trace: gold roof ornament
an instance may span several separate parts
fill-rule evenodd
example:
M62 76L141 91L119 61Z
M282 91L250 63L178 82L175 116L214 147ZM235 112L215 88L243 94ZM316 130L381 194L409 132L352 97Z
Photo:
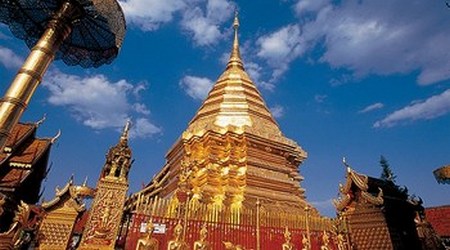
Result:
M123 129L122 134L120 138L120 141L123 142L127 142L127 141L129 137L129 132L131 124L131 120L129 119L127 119L126 123Z

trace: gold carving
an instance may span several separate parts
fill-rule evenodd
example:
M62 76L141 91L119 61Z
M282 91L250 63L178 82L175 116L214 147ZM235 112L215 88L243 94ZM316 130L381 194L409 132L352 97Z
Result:
M325 231L323 231L322 237L322 241L321 250L330 250L329 245L329 236L327 232Z
M295 248L292 242L291 241L292 237L290 232L289 231L287 226L285 229L284 235L285 241L282 245L282 250L294 250Z
M175 225L173 236L174 238L168 242L167 250L187 250L188 248L187 244L181 239L182 234L183 230L183 225L182 227L180 220L176 226Z
M128 189L128 173L131 166L131 150L128 145L128 135L131 122L127 121L119 141L116 145L110 148L106 156L106 160L98 181L96 195L92 205L91 211L84 231L80 249L114 249L115 243L122 217L124 204L126 197L126 193Z
M311 249L311 245L309 240L307 236L303 233L302 236L302 250L309 250Z
M246 249L242 246L238 244L239 245L235 245L231 242L230 242L226 241L228 242L223 241L223 243L225 247L226 250L244 250Z
M69 243L74 225L81 212L85 211L85 204L81 201L85 198L93 198L95 191L91 188L87 187L86 181L80 186L73 186L73 177L69 181L61 190L57 188L55 198L47 202L43 202L42 206L45 211L46 215L41 224L39 231L39 238L38 236L39 246L37 249L46 250L64 249Z
M145 236L141 238L138 240L136 250L158 250L159 248L159 243L157 239L153 238L153 234L154 228L152 220L150 219L147 223L146 232Z
M36 207L32 207L21 200L20 203L15 213L15 217L13 218L13 222L8 231L0 234L0 244L4 243L4 241L9 239L11 248L13 245L14 249L20 249L25 246L29 244L32 239L30 233L36 230L39 226L42 216L42 211Z
M203 224L202 228L200 231L200 239L194 242L194 250L210 250L211 248L209 242L206 241L208 232L207 229L206 224Z

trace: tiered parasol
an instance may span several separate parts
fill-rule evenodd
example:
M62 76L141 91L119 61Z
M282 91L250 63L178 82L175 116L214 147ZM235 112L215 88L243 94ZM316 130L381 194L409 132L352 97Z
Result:
M444 166L433 171L433 173L438 183L445 184L450 184L450 165L446 165L448 166Z
M116 0L0 0L0 22L7 24L14 35L19 38L24 40L28 46L32 49L27 59L11 84L0 104L0 150L2 150L12 128L18 121L51 62L55 59L62 59L67 65L80 65L85 68L92 67L98 67L112 62L117 55L122 43L126 31L124 16L119 4Z

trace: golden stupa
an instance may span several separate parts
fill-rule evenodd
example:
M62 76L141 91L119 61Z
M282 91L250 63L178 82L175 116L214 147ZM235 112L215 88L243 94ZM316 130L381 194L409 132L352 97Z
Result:
M136 209L136 203L157 197L164 198L177 197L181 199L187 195L191 201L211 205L217 208L225 206L238 210L243 206L255 206L258 199L262 207L304 212L306 207L312 207L305 201L305 191L300 184L303 179L299 172L299 166L307 156L306 152L294 141L284 136L255 85L245 70L239 49L238 32L239 23L237 15L234 20L234 40L230 57L225 70L216 82L206 99L182 135L175 143L166 156L167 163L145 188L131 196L127 203L128 210ZM318 212L313 208L313 214Z

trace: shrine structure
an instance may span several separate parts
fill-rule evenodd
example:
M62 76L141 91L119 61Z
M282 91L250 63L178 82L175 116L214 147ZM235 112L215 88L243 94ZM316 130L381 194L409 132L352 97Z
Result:
M116 241L120 226L122 221L123 209L128 189L128 174L131 167L131 150L128 145L128 137L130 122L128 121L122 132L119 142L115 146L110 148L107 154L105 163L101 172L96 188L95 196L82 237L79 249L94 249L98 250L107 249L115 249Z
M227 247L238 246L248 249L279 249L285 241L284 234L287 226L290 233L290 244L298 249L307 245L317 247L324 244L322 239L324 234L332 235L332 219L322 217L314 207L306 201L305 189L300 185L303 178L298 167L307 157L306 152L294 141L284 136L255 85L245 70L239 48L238 31L239 23L237 15L234 20L234 39L230 57L225 69L182 135L175 143L166 155L166 163L145 188L131 195L126 202L126 231L123 235L126 239L125 249L134 249L138 239L144 237L145 226L151 219L158 231L152 235L158 243L161 250L172 244L187 244L191 249L195 242L200 242L199 235L204 225L215 230L208 230L208 244L214 249L234 249ZM181 229L181 236L176 232Z
M55 142L59 135L52 138L40 138L36 137L37 130L44 120L32 123L18 123L13 127L11 135L6 142L6 145L0 155L0 249L12 249L14 243L11 239L19 240L18 233L21 227L35 228L37 220L34 215L40 214L40 209L28 204L34 204L39 201L41 184L42 180L46 177L48 170L48 162L51 146Z
M74 185L73 175L62 189L56 188L55 193L55 197L49 201L43 201L41 206L44 211L44 215L38 229L38 233L34 239L38 243L35 249L44 250L52 250L67 249L76 245L77 241L73 242L74 235L73 231L76 224L79 221L86 210L86 204L82 201L86 198L93 198L95 194L95 190L87 186L87 181L86 179L82 185Z
M345 184L339 184L340 197L334 201L338 214L338 218L345 227L338 229L349 237L347 241L353 249L367 250L378 249L444 249L441 241L427 221L421 199L419 199L409 196L407 189L395 185L393 181L380 179L358 173L349 166L344 160L346 167L346 179Z

